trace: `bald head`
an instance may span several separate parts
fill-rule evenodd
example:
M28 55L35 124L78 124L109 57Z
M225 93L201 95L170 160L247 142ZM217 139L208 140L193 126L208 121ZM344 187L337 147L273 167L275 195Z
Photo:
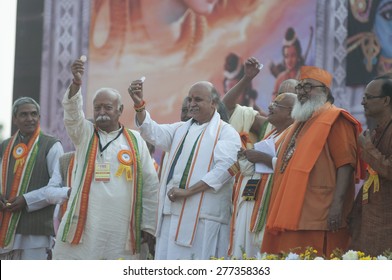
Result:
M214 99L213 93L214 91L214 87L212 83L207 81L200 81L198 82L197 82L191 86L190 91L195 90L195 89L200 90L205 92L209 92L210 94L211 99Z
M295 88L298 84L298 81L295 79L287 79L289 80L284 80L280 85L280 86L278 90L278 95L284 93L288 92L289 93L295 93Z
M215 111L216 107L216 102L213 95L214 90L214 86L209 82L205 81L201 81L196 83L192 85L189 91L188 97L189 105L189 116L195 120L200 124L210 121Z

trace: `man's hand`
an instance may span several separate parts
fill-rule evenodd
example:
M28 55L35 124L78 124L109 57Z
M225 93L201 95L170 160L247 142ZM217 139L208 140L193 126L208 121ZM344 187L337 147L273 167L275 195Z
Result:
M183 189L175 187L173 187L173 188L169 190L167 195L168 195L169 200L173 202L180 199L183 199L189 196L190 193L189 192L187 189Z
M340 205L336 205L333 203L330 208L328 216L327 221L328 230L335 232L336 231L341 227L342 223L342 208Z
M12 212L16 212L22 210L27 204L25 199L23 195L22 195L9 199L4 210Z
M245 76L249 78L250 80L254 78L260 71L260 63L256 58L252 57L249 57L245 63Z
M139 106L142 104L143 100L143 81L140 79L136 80L133 80L128 89L128 92L131 97L133 101L135 106Z
M366 147L371 147L373 146L371 138L375 133L375 131L374 130L371 134L369 130L364 130L358 137L358 141L359 145L362 149L366 149Z
M145 231L142 231L142 243L147 243L149 251L149 252L153 257L155 254L155 245L156 241L155 237L151 234Z
M1 211L5 210L7 201L6 201L5 197L1 194L0 195L0 209Z
M82 77L84 73L84 61L80 59L78 59L74 61L71 67L72 75L73 73L74 81L77 83L81 83L82 81Z

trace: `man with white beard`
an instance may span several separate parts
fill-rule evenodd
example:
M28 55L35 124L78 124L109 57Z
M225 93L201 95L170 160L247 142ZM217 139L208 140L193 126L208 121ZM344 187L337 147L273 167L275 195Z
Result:
M353 202L356 171L360 166L356 140L361 128L361 124L347 112L333 105L334 99L330 91L332 75L323 69L311 66L303 66L300 70L299 83L296 87L297 99L292 111L292 116L295 121L287 135L281 147L276 164L273 187L267 221L267 228L264 237L261 251L269 253L292 252L303 253L309 245L317 250L318 254L328 258L334 249L339 248L343 250L347 248L349 237L346 221L347 216Z

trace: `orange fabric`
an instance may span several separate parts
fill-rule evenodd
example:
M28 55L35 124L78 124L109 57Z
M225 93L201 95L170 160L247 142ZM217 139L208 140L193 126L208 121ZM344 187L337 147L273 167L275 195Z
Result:
M253 209L251 217L250 228L251 231L254 231L254 228L256 224L256 220L258 216L259 210L260 209L264 191L266 184L269 180L268 179L269 176L274 176L271 174L263 174L261 179L261 183L259 187L258 188L255 199L255 203ZM283 133L276 142L275 145L275 150L277 151L279 146L280 146L285 138L288 131L288 129L287 129L280 133ZM270 135L276 131L276 129L274 129L263 139L267 139Z
M333 78L331 74L325 70L314 66L302 66L300 69L300 74L298 79L300 80L307 79L313 79L318 81L330 88L332 83Z
M246 149L247 148L247 144L250 143L251 143L250 137L249 133L245 132L240 132L242 133L239 133L241 141L242 147L242 148Z
M5 197L8 182L7 173L10 157L12 145L15 143L16 138L19 133L19 129L9 142L2 159L2 193ZM8 196L7 200L16 197L19 193L21 185L22 174L26 161L22 161L24 162L18 166L19 167L15 170L15 174L11 186L10 192ZM14 213L7 211L2 211L1 219L0 234L0 248L4 248L5 244L5 241L9 226L9 223ZM27 151L26 155L29 154L33 146L40 134L40 126L38 126L33 134L30 139L27 145ZM21 196L24 193L20 193Z
M326 174L325 171L329 164L334 163L334 156L339 164L345 164L345 151L339 150L336 152L327 153L326 148L327 145L340 146L344 143L337 137L327 138L335 130L334 126L338 119L343 118L349 121L348 127L353 127L353 138L356 143L356 136L360 133L361 129L360 123L345 111L337 108L328 103L321 108L317 114L307 121L298 137L305 139L307 141L298 141L296 150L284 173L280 173L279 167L282 165L282 153L278 156L277 165L277 171L274 176L274 183L267 222L267 231L264 237L262 248L262 252L274 252L278 249L280 235L285 235L288 231L296 231L305 227L312 230L320 229L324 230L326 226L320 226L326 222L321 219L319 224L313 225L306 224L305 220L300 218L302 214L309 211L303 208L310 199L305 196L310 194L307 191L309 180L315 180L310 175L314 177L318 180L331 180L337 175L331 174ZM325 159L325 163L321 163L318 167L322 176L310 174L321 154ZM298 124L294 124L281 148L283 152L286 148ZM320 194L325 190L319 189L318 197L316 193L308 205L314 204L316 208L320 206ZM359 157L354 146L355 153L353 163L357 162ZM326 200L332 201L333 193L325 196ZM325 205L322 207L329 207L329 205ZM307 241L305 235L303 240ZM317 196L318 200L313 199ZM308 151L311 147L311 153Z
M320 111L321 113L307 121L300 134L302 138L307 140L297 142L296 150L285 171L282 175L278 169L274 176L274 186L271 201L271 205L267 225L267 229L276 231L291 230L298 230L298 226L310 173L313 168L325 145L332 126L340 115L346 117L356 128L356 133L359 134L360 130L360 124L346 112L327 103ZM287 137L282 147L283 152L290 141L292 134L299 124L295 124ZM277 167L280 167L282 163L282 152L277 161ZM312 152L308 153L311 146Z
M84 186L82 187L81 200L79 214L79 218L77 223L77 227L71 244L79 244L84 230L84 226L87 218L87 211L89 198L89 194L92 180L95 167L95 163L97 151L98 143L98 136L94 135L92 144L91 149L92 150L90 158L88 160L85 177Z
M159 180L161 179L162 169L164 166L164 162L166 154L166 152L162 152L161 158L160 160L160 164L158 172L158 176Z
M204 196L205 191L202 191L200 198L200 200L198 206L197 213L194 224L193 229L191 240L191 244L192 244L195 237L195 235L199 218L200 211ZM181 211L175 237L175 241L177 241L180 233L180 229L182 225L181 223L183 216L185 216L184 212L186 211L185 206L188 198L184 198L184 200ZM188 189L196 163L196 161L197 160L193 160L187 180L186 185L186 189ZM206 131L207 130L204 130L201 136L200 140L198 144L195 152L194 159L196 159L198 156L199 151L201 147L202 140ZM219 124L218 128L218 132L216 134L214 142L213 147L215 147L218 141L220 135L220 131L222 128L222 121L220 121ZM213 157L214 153L212 153L210 159L208 167L208 171L209 171L213 162Z
M283 232L277 236L266 232L263 241L263 252L267 252L273 254L277 254L290 251L299 254L304 252L308 246L310 246L317 250L319 255L324 255L328 259L333 251L338 248L345 252L348 248L349 234L347 227L336 232L325 231L321 230L313 231L291 231Z
M244 176L240 175L238 179L239 180L235 182L233 189L232 204L233 202L233 213L230 220L230 229L229 242L228 255L232 255L234 234L235 227L234 229L236 218L237 209L237 205L236 201L238 200L240 188L243 180L244 178Z
M68 169L67 174L66 183L69 188L72 188L72 183L71 185L72 179L72 172L74 165L75 158L75 154L73 154L70 159L69 165L67 171ZM68 204L68 200L67 200L61 205L60 210L60 212L59 217L60 215L60 220L62 219L67 208Z

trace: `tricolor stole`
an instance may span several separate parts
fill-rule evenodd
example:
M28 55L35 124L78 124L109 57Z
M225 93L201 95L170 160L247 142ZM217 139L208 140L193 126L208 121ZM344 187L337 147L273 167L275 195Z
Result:
M202 204L205 192L204 191L190 198L184 198L175 235L175 242L180 245L185 246L191 246L194 240L198 222ZM207 167L206 165L202 167L206 168L206 172L210 171L213 162L214 154L213 152L218 141L222 128L223 123L218 116L214 116L209 125L204 129L199 137L196 141L194 154L192 155L192 159L196 159L201 151L201 143L207 143L202 140L208 139L206 141L213 139L213 143L210 147L211 152ZM189 170L184 172L188 172L188 175L186 179L185 190L190 186L190 182L194 173L200 172L197 168L198 160L192 160L191 164L188 166ZM215 134L214 138L205 137L207 132ZM185 226L181 223L184 218L190 226ZM206 148L202 151L205 152Z
M75 158L75 154L74 154L72 155L71 155L68 167L67 166L67 171L66 175L67 175L66 181L66 185L70 188L72 188L72 171L74 166ZM62 219L65 212L67 208L68 204L68 200L66 200L60 207L60 219Z
M65 224L63 234L60 239L64 242L68 242L72 244L77 244L81 242L83 232L87 216L88 203L90 187L92 183L99 140L97 134L93 133L90 141L88 150L85 159L81 179L78 184L74 184L73 188L76 188L76 193L70 205ZM140 161L140 156L137 143L137 140L131 131L127 129L124 130L124 135L130 147L131 154L133 161L132 170L134 175L133 186L133 204L131 208L130 235L130 243L128 244L130 249L133 254L140 252L141 242L141 228L142 206L142 188L143 184L142 169ZM76 228L72 228L74 224L76 224Z
M242 174L241 169L237 174L237 179L233 187L233 194L232 198L233 202L233 213L231 217L230 224L230 231L229 240L228 255L232 255L233 251L233 247L235 226L237 215L238 210L237 208L239 204L238 201L240 198L240 194L241 186L243 182L245 177L248 177ZM264 189L264 180L263 176L267 176L270 174L263 174L265 175L261 176L257 187L256 196L256 200L259 199L258 197L260 193L262 194ZM262 138L263 140L266 139L275 132L276 132L276 129L273 129ZM262 185L263 189L263 190L260 190L260 185ZM236 163L239 166L238 160ZM255 206L257 203L257 201L255 201Z
M27 147L27 151L26 160L16 168L10 191L8 198L13 198L17 196L22 195L27 191L32 172L36 161L39 150L39 136L41 132L40 127L38 127L29 141ZM0 215L1 224L0 229L0 247L5 249L12 248L16 229L21 215L21 211L14 212L2 211ZM2 181L1 192L4 196L7 193L6 190L8 183L8 171L12 147L13 147L16 141L19 130L13 136L6 147L2 161Z

